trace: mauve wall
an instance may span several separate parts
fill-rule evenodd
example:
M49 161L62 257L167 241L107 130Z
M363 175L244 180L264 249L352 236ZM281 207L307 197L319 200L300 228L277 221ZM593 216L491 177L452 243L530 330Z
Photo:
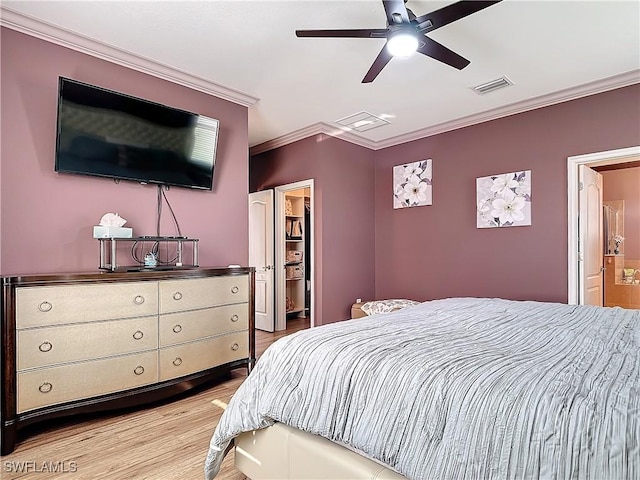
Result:
M351 305L357 298L370 299L374 297L374 247L374 167L372 151L326 135L318 135L251 157L250 190L255 191L313 178L315 190L315 227L316 267L314 275L317 325L329 323L349 318Z
M127 182L115 184L113 180L54 173L54 161L58 76L64 76L219 119L220 130L213 191L198 191L173 187L166 193L177 216L183 235L200 239L200 265L212 266L248 263L247 195L248 191L248 113L245 107L7 29L1 28L1 57L2 79L0 183L0 270L3 275L81 271L95 271L98 266L98 242L92 238L92 228L105 212L117 212L126 219L137 235L155 234L157 187ZM176 235L169 210L165 205L163 210L161 235Z
M375 216L375 294L377 298L406 297L422 300L454 296L475 296L567 302L567 157L576 155L640 145L640 86L635 85L616 90L496 120L392 147L375 152L376 177ZM532 170L532 226L485 229L476 229L476 177L522 170ZM392 206L392 166L429 158L433 159L433 205L395 210Z
M609 201L624 200L624 234L625 240L623 246L623 250L626 259L640 260L640 167L604 171L600 172L603 176L603 201Z

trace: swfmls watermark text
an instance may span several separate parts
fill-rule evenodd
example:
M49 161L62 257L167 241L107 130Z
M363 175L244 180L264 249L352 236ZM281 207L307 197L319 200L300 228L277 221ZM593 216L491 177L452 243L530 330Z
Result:
M6 473L74 473L78 471L77 461L23 461L16 460L12 461L2 461L2 471Z

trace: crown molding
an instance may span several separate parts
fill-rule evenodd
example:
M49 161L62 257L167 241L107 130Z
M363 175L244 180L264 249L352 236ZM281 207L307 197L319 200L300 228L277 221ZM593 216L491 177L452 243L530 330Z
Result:
M625 73L559 91L472 115L459 118L454 120L379 141L374 141L341 129L334 125L321 122L268 141L251 148L251 155L283 146L319 133L340 137L345 140L373 150L377 150L424 138L473 125L548 106L640 83L640 70L636 69Z
M0 26L4 27L113 63L214 96L247 107L256 103L259 99L236 90L216 84L205 79L119 48L95 40L88 37L21 13L0 5Z
M252 155L283 146L317 134L326 134L372 150L377 150L516 114L635 84L640 83L640 70L636 69L625 73L512 104L477 114L467 116L379 141L371 140L335 125L324 122L320 122L249 148ZM13 30L150 75L247 107L254 105L259 99L239 91L213 83L205 79L110 45L18 12L0 4L0 25Z
M376 149L376 142L352 133L350 130L324 122L319 122L314 124L260 144L254 146L250 148L250 155L255 155L305 139L318 134L323 134L342 139L351 143L374 150Z
M569 101L631 85L640 83L640 70L633 70L628 72L545 95L529 99L487 111L457 119L384 140L376 142L376 150L392 146L481 123Z

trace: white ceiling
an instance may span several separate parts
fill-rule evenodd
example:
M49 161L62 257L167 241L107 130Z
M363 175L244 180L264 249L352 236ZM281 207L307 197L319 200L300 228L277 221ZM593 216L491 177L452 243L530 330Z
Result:
M393 59L371 85L360 82L385 43L380 39L334 39L296 38L295 29L385 28L385 14L381 0L307 1L125 1L2 1L2 25L123 63L249 106L249 141L255 152L317 133L341 133L347 140L376 149L505 115L640 82L640 1L536 1L506 0L430 33L431 37L470 60L472 64L460 71L419 54L405 60ZM385 117L390 124L357 135L338 130L335 120L363 111ZM515 84L482 97L468 88L506 75ZM418 17L453 2L408 0L407 5Z

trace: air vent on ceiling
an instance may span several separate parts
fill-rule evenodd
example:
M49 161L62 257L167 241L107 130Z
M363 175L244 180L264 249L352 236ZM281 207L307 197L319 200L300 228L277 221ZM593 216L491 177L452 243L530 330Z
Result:
M514 84L514 83L505 76L470 88L480 95L483 95L494 91Z
M389 124L390 122L382 118L365 111L334 121L338 124L350 130L354 130L362 132L385 125Z

